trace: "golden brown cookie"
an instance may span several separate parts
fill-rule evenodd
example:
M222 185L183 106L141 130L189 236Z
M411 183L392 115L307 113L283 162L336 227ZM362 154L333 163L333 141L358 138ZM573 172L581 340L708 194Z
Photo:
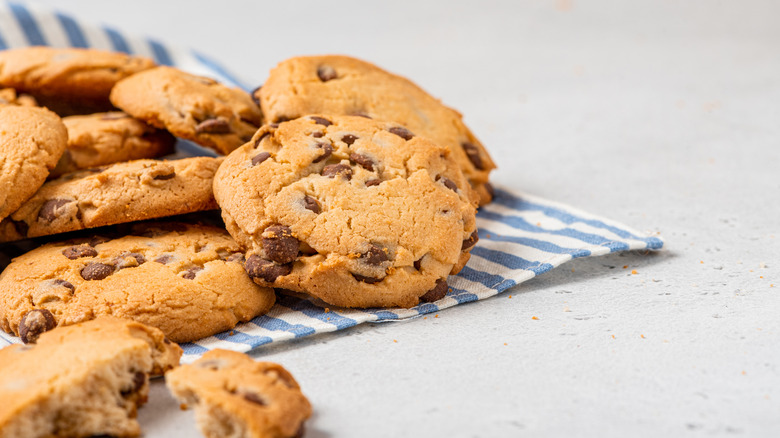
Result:
M132 234L111 240L87 239L48 244L16 258L0 275L0 329L27 338L55 325L68 325L85 321L103 315L112 315L131 319L159 328L170 339L176 342L189 342L233 328L239 321L246 321L268 311L276 300L273 290L255 285L245 272L242 265L243 255L239 247L224 229L209 226L165 223L138 226ZM43 310L51 315L51 321L47 321L44 313L31 320L28 314Z
M131 115L159 128L164 128L177 136L210 148L222 154L227 154L251 138L261 123L261 114L258 107L247 93L237 88L230 88L206 77L196 76L171 67L159 67L137 74L119 82L111 93L111 100L115 105Z
M70 172L126 161L148 158L155 158L172 153L175 139L169 132L155 128L122 112L109 112L78 116L63 117L63 122L67 128L69 137L67 148L50 177L57 177Z
M202 157L192 157L179 160L138 160L114 164L104 168L97 168L73 172L47 182L13 214L0 223L0 242L55 234L82 229L163 217L217 208L212 191L212 180L222 158Z
M12 88L2 88L0 91L0 105L7 104L31 107L35 107L39 105L33 96L26 94L19 94Z
M169 389L184 406L195 406L196 419L198 427L206 438L286 438L303 436L303 423L311 414L311 405L290 373L278 364L267 362L256 362L245 354L224 350L211 350L193 364L179 367L166 375L166 383Z
M346 56L309 56L292 58L282 62L270 72L269 78L263 86L254 92L254 96L260 103L266 122L278 122L292 119L308 114L330 114L361 115L376 119L396 122L417 135L429 138L439 145L447 147L465 175L480 195L481 205L489 202L492 197L492 190L488 182L489 172L495 168L495 164L483 146L462 121L462 114L444 105L408 79L392 74L370 63Z
M12 105L0 105L0 221L15 211L40 188L63 153L68 138L66 129L59 117L47 109Z
M0 413L0 438L81 437L104 435L123 437L140 435L140 427L135 419L138 407L146 402L149 391L149 375L158 375L178 365L182 352L178 345L169 342L159 330L136 322L110 317L104 317L87 323L54 329L42 335L35 344L10 346L0 350Z
M42 105L62 114L93 112L99 110L109 110L112 106L108 98L112 88L117 81L132 74L151 68L155 65L151 59L114 52L79 48L28 47L16 49L0 51L0 86L14 88L20 92L28 93L36 97Z
M247 251L246 270L259 284L308 293L331 304L344 307L413 306L420 301L441 298L447 290L446 277L458 271L466 262L477 235L475 219L476 196L461 172L449 149L417 136L395 123L375 121L361 117L315 115L261 128L252 141L230 154L215 175L214 191L228 230Z

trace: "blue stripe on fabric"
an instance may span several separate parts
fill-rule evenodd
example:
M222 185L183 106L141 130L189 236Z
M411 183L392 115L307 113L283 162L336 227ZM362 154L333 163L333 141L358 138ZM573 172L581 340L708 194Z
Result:
M250 345L253 348L273 342L272 338L265 336L254 336L235 330L228 330L214 335L215 338L233 343L238 343Z
M436 312L440 310L438 306L432 303L426 303L416 306L415 309L421 314L426 314Z
M335 325L339 330L357 325L357 321L353 319L340 315L336 312L324 312L322 308L314 305L308 300L297 298L282 294L277 294L277 303L296 311L298 311L308 316L329 324Z
M454 299L460 304L476 301L480 298L477 295L464 289L452 288L452 291L447 296Z
M171 56L167 49L160 43L154 40L150 39L147 41L150 46L152 50L155 61L160 65L173 66L174 64Z
M193 343L180 343L179 346L183 349L183 353L188 355L203 354L209 351L209 349Z
M545 252L559 254L569 254L574 258L591 256L591 251L586 249L579 249L562 247L551 242L529 238L504 235L500 234L484 228L479 228L480 239L483 239L492 241L513 243L537 249Z
M497 289L503 286L505 283L510 285L509 287L513 286L517 283L513 280L507 279L497 274L492 274L485 272L476 270L469 267L465 266L458 275L471 281L480 283L489 288L493 289Z
M1 29L0 31L0 50L4 50L9 48L2 34Z
M250 93L253 88L251 88L241 81L233 74L227 70L215 61L196 51L192 51L193 56L201 63L233 83L234 85L239 87Z
M538 275L548 271L554 267L550 263L541 263L538 261L530 261L515 255L501 251L493 250L478 246L472 249L471 253L478 256L511 269L519 269L531 271Z
M283 331L293 333L296 338L314 334L315 330L311 327L300 324L291 324L281 319L268 316L269 315L261 315L251 320L252 323L262 328L273 331Z
M28 9L21 5L14 3L10 3L10 7L16 19L19 23L29 44L37 46L42 45L48 45L39 27L37 22Z
M125 38L117 31L113 29L108 27L104 27L103 30L106 34L110 41L114 50L119 52L123 52L128 54L132 54L130 47Z
M85 48L89 47L86 38L79 25L74 19L66 15L57 12L56 16L60 22L68 38L71 47Z
M595 228L608 230L622 238L628 238L642 241L646 243L648 249L660 249L664 243L660 239L653 237L645 237L637 236L630 232L595 219L587 219L579 217L565 211L548 206L527 201L504 190L498 189L494 201L498 204L506 206L516 210L533 211L539 211L548 216L556 219L564 223L569 224L580 222Z

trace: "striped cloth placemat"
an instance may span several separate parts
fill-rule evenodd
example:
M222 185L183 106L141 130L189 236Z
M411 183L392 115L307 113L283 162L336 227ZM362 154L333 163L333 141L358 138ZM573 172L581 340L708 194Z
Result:
M479 210L477 217L480 241L472 251L471 260L459 274L448 279L450 290L446 297L434 303L425 303L409 309L345 309L331 308L303 297L279 294L276 304L269 313L238 325L236 329L184 345L184 362L191 361L210 349L221 348L245 352L269 343L340 330L365 322L389 321L410 318L439 311L459 304L489 298L575 258L601 255L627 250L660 249L664 243L659 237L646 235L621 224L557 203L515 191L497 189L495 201ZM0 49L39 45L49 45L57 47L87 47L118 51L151 57L160 64L173 65L194 73L212 77L225 83L248 89L237 77L206 56L194 51L181 50L150 39L130 37L114 29L80 23L75 18L56 12L28 7L18 3L0 3ZM0 332L1 343L19 343L18 338Z

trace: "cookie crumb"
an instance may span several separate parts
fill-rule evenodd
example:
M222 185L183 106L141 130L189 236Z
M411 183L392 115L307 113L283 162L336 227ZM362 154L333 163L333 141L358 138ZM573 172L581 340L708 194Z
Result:
M636 270L632 270L631 273L633 275L637 275L638 273L638 271Z
M540 319L536 316L532 316L532 320L538 320Z

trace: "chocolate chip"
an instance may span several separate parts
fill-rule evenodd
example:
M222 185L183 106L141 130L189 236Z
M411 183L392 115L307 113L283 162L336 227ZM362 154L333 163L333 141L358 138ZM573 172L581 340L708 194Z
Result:
M143 387L146 382L146 374L142 372L136 372L133 377L132 383L132 387L125 390L121 391L122 397L127 397L138 392Z
M352 145L359 137L356 136L351 134L345 134L340 140L348 145Z
M162 174L156 175L152 178L155 180L169 180L174 178L176 174L175 175L175 171L168 174Z
M468 249L472 247L476 244L479 239L478 232L476 229L469 237L468 239L464 240L463 239L462 247L462 251Z
M326 65L318 67L317 74L321 81L326 82L333 79L337 78L337 73L333 67Z
M197 134L201 134L205 133L210 134L226 134L231 132L230 126L227 120L220 118L211 118L213 119L208 119L200 123L195 127L195 131Z
M368 277L357 274L352 273L352 275L356 280L370 284L374 284L382 281L384 279L382 278L376 278Z
M322 138L324 135L325 134L321 131L316 131L311 133L311 136L315 138Z
M21 319L18 328L19 335L24 344L36 343L40 335L45 332L51 330L56 327L56 321L53 315L49 310L43 309L34 309L25 313Z
M244 393L243 396L244 399L250 402L257 404L261 406L265 406L267 405L265 401L258 395L253 393Z
M263 85L261 84L251 91L250 95L257 106L261 106L260 100L259 97L259 93Z
M274 129L278 128L279 127L279 123L270 123L268 126ZM283 120L279 120L279 122L285 121ZM279 119L283 119L281 116Z
M89 240L88 244L89 246L94 247L99 244L107 242L111 240L110 238L102 236L94 236Z
M159 263L165 265L169 263L173 258L173 256L169 254L165 254L160 256L153 260L154 262Z
M254 144L254 148L257 148L260 143L262 140L270 135L270 132L266 131L258 137Z
M252 158L251 162L253 166L256 166L263 162L269 158L270 158L270 153L268 152L260 152L260 153L256 155Z
M54 285L63 287L68 289L72 292L76 291L74 285L67 281L60 279L56 279L52 281Z
M457 192L458 188L456 184L451 180L445 177L440 177L439 179L445 187L449 188L449 189L454 191Z
M17 233L23 237L27 237L27 234L29 230L29 227L27 223L23 221L19 221L11 220L12 223Z
M353 114L352 115L369 119L371 119L373 118L369 115L365 113L361 112L357 112Z
M414 134L410 131L404 127L396 126L398 127L392 127L388 129L389 132L399 136L404 139L407 140L411 140L414 136Z
M333 178L340 175L345 177L347 180L351 180L352 175L352 171L351 167L345 164L333 164L324 167L321 174L326 177Z
M146 262L145 258L142 254L138 253L130 252L124 252L115 259L115 266L119 269L123 269L132 267L136 267Z
M83 257L93 257L98 255L97 251L93 248L89 246L85 245L76 245L63 250L62 253L67 259L74 260Z
M38 219L43 221L49 223L55 220L61 213L60 211L62 207L68 204L73 201L63 199L51 199L44 202L38 214Z
M353 152L350 155L350 160L358 164L367 170L372 171L374 170L374 163L372 159L367 156Z
M310 196L306 195L303 200L305 208L315 213L315 214L319 214L321 211L321 207L319 202L314 198Z
M381 184L383 180L379 179L371 179L366 181L365 182L365 186L368 187L369 187Z
M245 269L248 275L252 278L259 278L270 283L275 281L278 277L287 275L291 272L292 268L291 264L280 265L268 260L263 259L257 255L252 255L246 260Z
M446 279L438 279L434 288L430 290L420 297L420 301L425 302L432 302L437 301L443 298L447 294L448 290L448 285Z
M199 267L194 267L187 270L186 270L182 276L184 279L193 280L196 276L198 272L203 270L203 268Z
M106 264L100 263L94 262L96 263L91 263L84 267L81 271L81 275L83 279L88 280L101 280L111 275L114 271L114 266Z
M265 229L262 235L262 245L266 256L271 260L280 264L290 263L296 259L298 254L299 242L296 238L292 236L292 231L289 227L281 225L273 225Z
M323 154L318 157L317 159L313 160L313 163L317 163L322 161L326 159L332 154L333 150L332 144L321 142L315 145L315 147L323 150Z
M421 268L422 257L418 260L414 261L414 263L413 264L415 269L419 271Z
M331 126L332 122L322 117L316 116L310 116L309 118L319 125L327 126Z
M484 170L483 163L477 146L473 144L468 142L463 142L462 146L468 157L476 169L480 170Z
M366 263L370 265L377 266L384 262L388 260L388 249L372 244L366 252L361 255L361 259L363 259Z
M495 198L495 192L494 188L491 183L487 182L483 185L485 189L490 197L491 200Z

